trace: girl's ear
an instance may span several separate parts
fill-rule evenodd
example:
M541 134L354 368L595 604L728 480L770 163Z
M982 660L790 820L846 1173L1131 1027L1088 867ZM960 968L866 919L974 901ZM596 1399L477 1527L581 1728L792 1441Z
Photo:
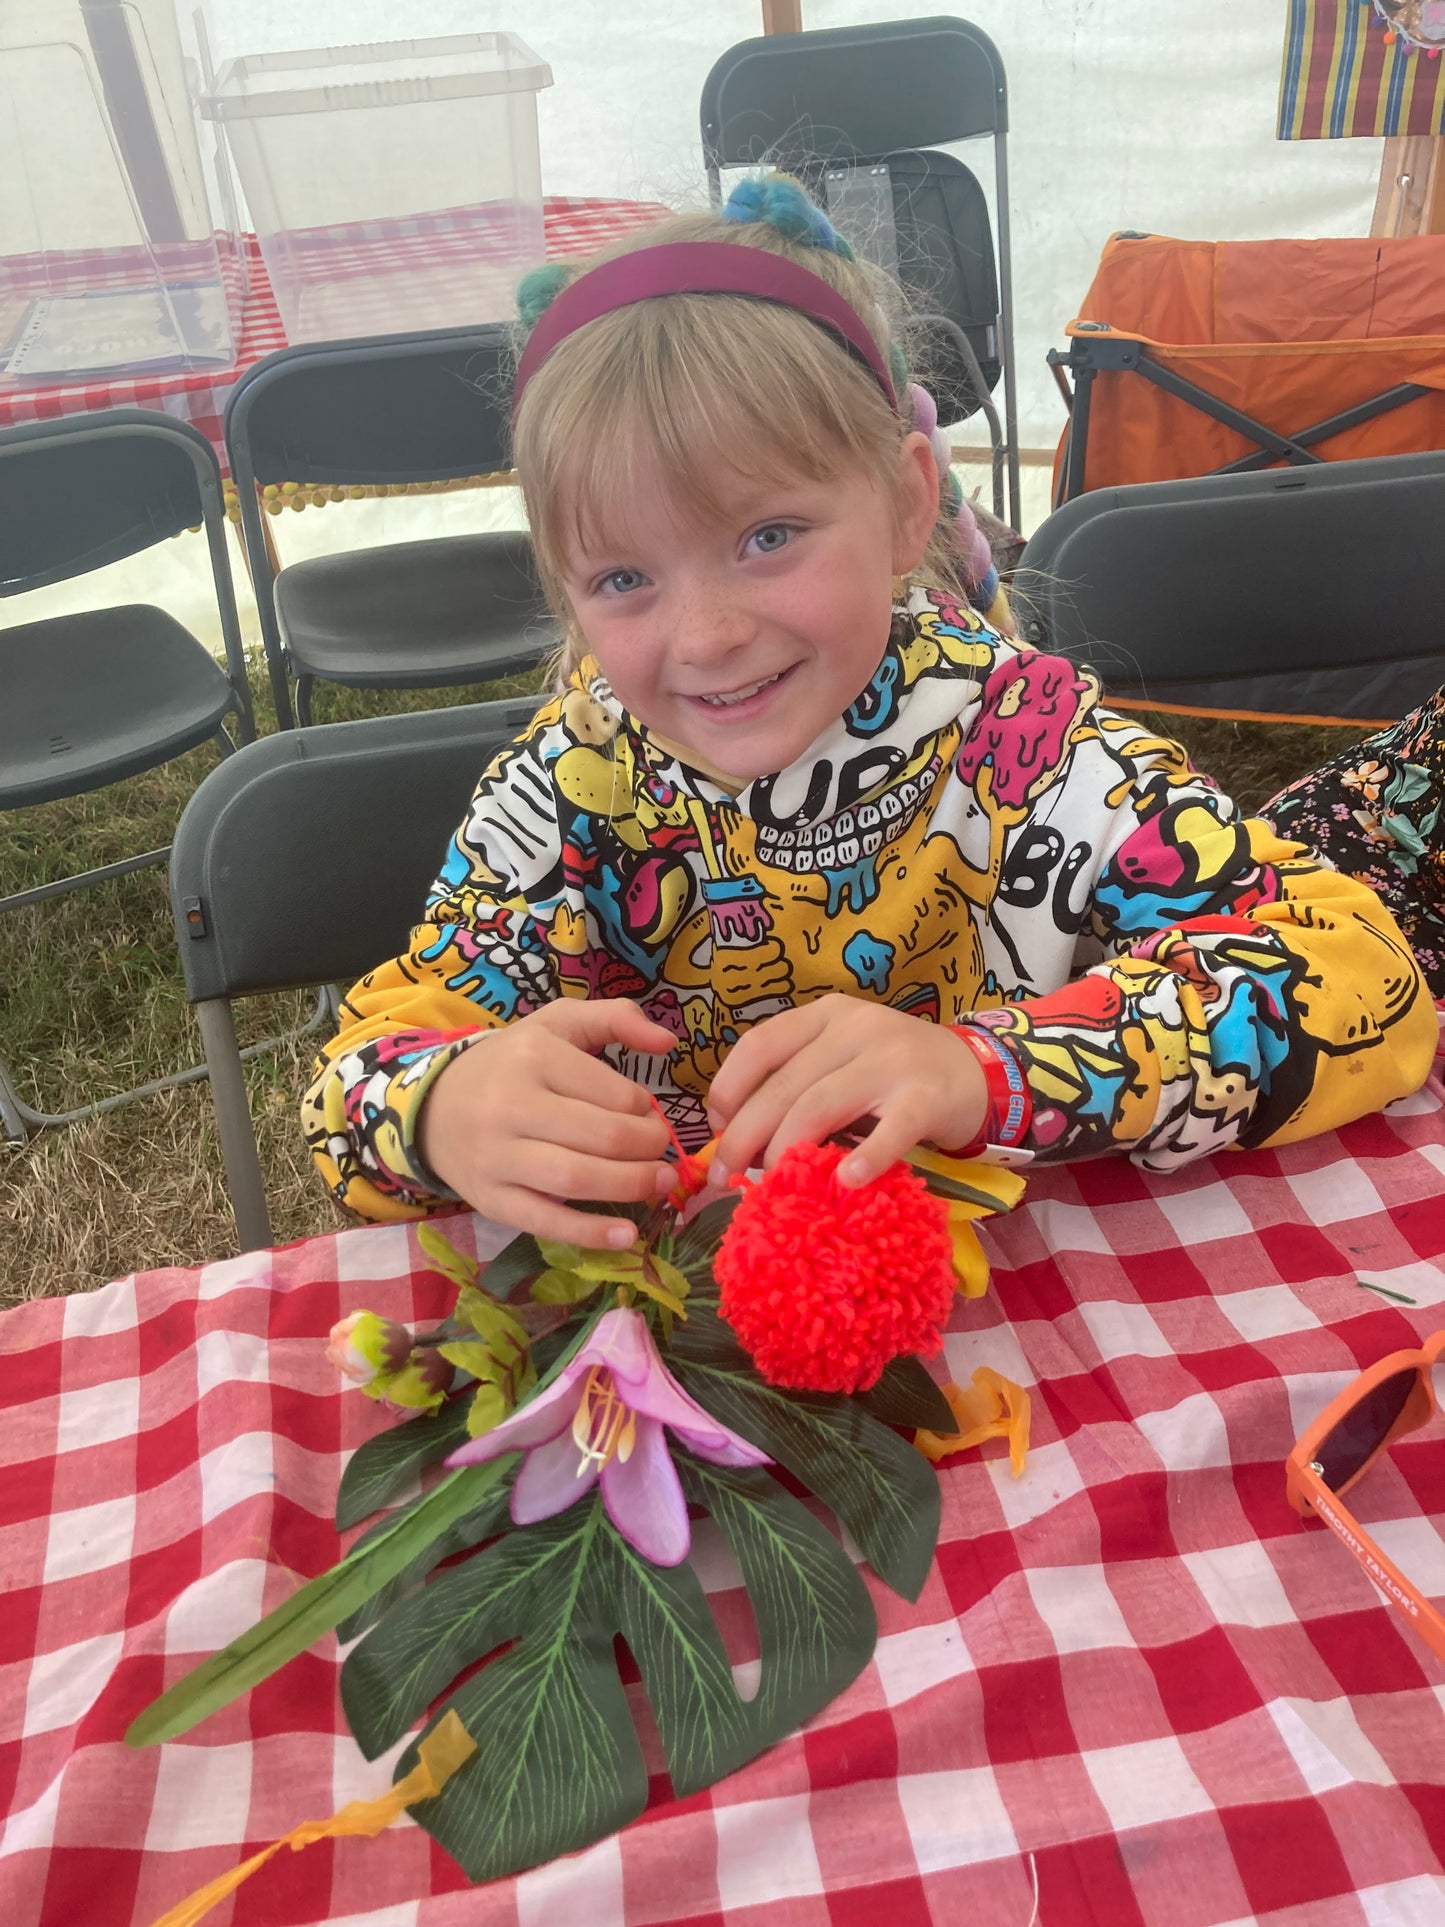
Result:
M898 450L895 498L893 568L895 575L907 576L921 563L939 516L940 490L938 471L928 436L915 430L904 438Z

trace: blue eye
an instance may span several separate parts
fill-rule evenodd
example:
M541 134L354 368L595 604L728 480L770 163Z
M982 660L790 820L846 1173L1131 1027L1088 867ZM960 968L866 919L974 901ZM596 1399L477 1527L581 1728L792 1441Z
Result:
M771 524L756 530L748 540L760 554L773 554L779 552L791 541L794 531L785 525Z
M630 594L643 585L646 579L640 572L628 569L619 569L611 572L599 580L598 591L603 594L619 596Z

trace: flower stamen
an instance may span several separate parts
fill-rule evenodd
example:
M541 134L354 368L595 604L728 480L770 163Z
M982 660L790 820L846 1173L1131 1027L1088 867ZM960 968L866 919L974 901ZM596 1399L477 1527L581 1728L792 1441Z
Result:
M572 1436L581 1454L576 1476L582 1479L593 1465L599 1471L616 1457L625 1463L631 1457L636 1435L636 1415L617 1392L610 1370L594 1364L588 1371L583 1384L572 1427Z

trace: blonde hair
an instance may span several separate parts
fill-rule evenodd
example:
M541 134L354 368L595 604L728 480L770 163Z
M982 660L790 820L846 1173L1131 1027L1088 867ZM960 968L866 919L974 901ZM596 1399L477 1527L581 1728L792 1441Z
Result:
M872 373L815 320L779 303L719 292L660 296L602 315L559 343L530 379L514 422L513 445L541 580L566 635L560 667L570 673L583 650L562 584L565 558L579 546L594 546L603 535L606 502L627 498L629 479L644 470L661 473L683 512L704 522L716 516L725 479L791 475L822 482L859 467L892 491L908 422L893 411ZM892 367L901 394L902 359L895 342L903 295L891 278L869 264L795 242L766 221L738 222L709 211L675 216L577 265L579 274L603 261L667 242L717 241L766 249L799 262L852 304ZM961 594L948 513L940 502L940 515L917 579Z

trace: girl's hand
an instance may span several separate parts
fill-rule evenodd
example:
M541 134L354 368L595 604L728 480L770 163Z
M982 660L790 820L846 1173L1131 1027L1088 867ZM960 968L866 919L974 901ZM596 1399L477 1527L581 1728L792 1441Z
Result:
M426 1167L474 1208L493 1219L531 1234L592 1247L626 1248L636 1241L636 1226L629 1221L574 1211L558 1200L569 1198L616 1202L651 1200L666 1194L676 1182L676 1172L661 1160L669 1144L667 1129L643 1089L594 1055L610 1043L661 1056L677 1047L673 1033L649 1020L635 1003L619 999L590 1001L562 998L462 1050L438 1075L424 1098L417 1126L417 1148Z
M735 1047L711 1085L708 1119L720 1140L712 1171L715 1182L760 1163L769 1166L794 1142L816 1142L866 1116L877 1120L873 1130L838 1167L839 1182L855 1187L868 1183L920 1142L929 1142L945 1149L970 1144L984 1123L988 1098L982 1072L971 1050L949 1031L886 1006L835 993L759 1022Z

